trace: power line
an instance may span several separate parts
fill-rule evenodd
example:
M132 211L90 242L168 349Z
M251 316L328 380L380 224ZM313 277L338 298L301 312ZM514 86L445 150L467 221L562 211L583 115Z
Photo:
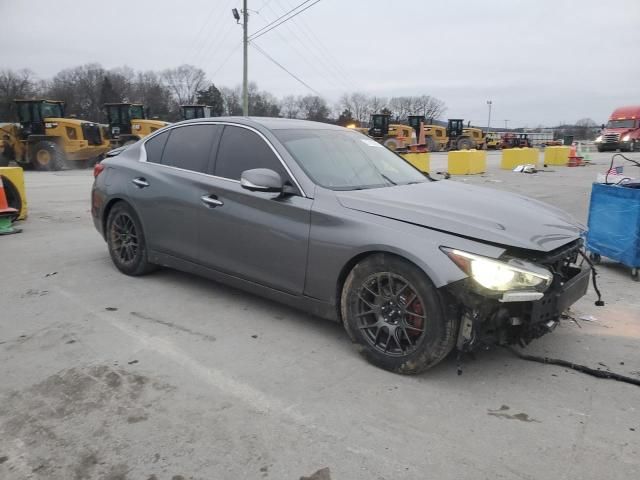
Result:
M287 25L289 31L297 40L297 42L288 41L280 31L276 30L275 32L291 50L292 49L308 66L315 71L318 76L324 78L327 82L335 85L339 88L344 88L341 84L336 82L332 77L327 75L332 70L324 68L323 67L320 62L315 62L310 59L308 53L314 53L309 51L305 55L305 52L301 52L298 48L297 43L302 46L302 41L291 28ZM269 10L276 16L279 14L268 5Z
M305 17L299 17L293 24L297 25L300 29L314 45L329 63L333 62L335 71L352 85L353 90L357 91L361 90L356 86L360 84L352 76L350 72L345 69L343 65L322 42L309 26L304 18ZM291 7L287 0L283 0L287 7ZM280 0L276 0L279 6L280 4Z
M265 34L284 23L302 13L313 6L322 0L315 0L314 2L290 16L284 19L278 23L263 31L259 33L257 32L250 37L250 40L254 40ZM301 5L295 8L299 8L302 4ZM307 2L303 2L303 4L308 2L309 0Z
M294 11L310 1L312 0L305 0L305 1L298 5L294 8L277 18L273 21L262 27L252 34L249 36L252 36L263 31L271 26ZM260 8L263 9L264 5Z
M259 46L256 43L252 42L249 44L252 46L260 53L300 83L320 97L323 95L313 88L297 76L291 72L285 67L268 54Z
M233 25L229 25L226 29L222 27L209 29L209 35L205 35L205 39L200 45L196 52L193 60L196 64L201 63L207 58L208 53L212 51L214 45L219 46L217 45L222 39L222 44ZM226 4L222 7L222 12L218 11L219 19L224 18L222 14L230 8L233 3L233 0L228 0Z
M333 60L321 49L322 45L319 45L319 40L314 41L310 34L314 33L304 24L302 16L296 21L292 21L290 25L284 26L295 36L299 43L303 43L299 36L298 36L293 29L294 24L297 30L304 35L309 42L309 44L316 49L315 53L311 47L306 50L316 57L322 65L324 64L326 72L330 74L341 82L342 87L346 87L347 90L357 91L356 83L343 71L339 68L340 66L337 61ZM277 0L277 4L283 9L291 7L287 2L284 6ZM273 10L270 5L269 8L272 12Z
M231 49L228 55L213 73L212 76L213 78L218 73L231 58L233 55L239 48L242 44L242 42L240 42L235 45L235 47Z

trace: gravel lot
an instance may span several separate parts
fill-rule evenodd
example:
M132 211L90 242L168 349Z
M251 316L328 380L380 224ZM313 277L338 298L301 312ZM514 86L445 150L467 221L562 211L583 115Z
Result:
M54 173L26 172L30 214L21 234L0 238L2 282L0 319L0 479L48 479L173 480L186 479L297 479L328 466L332 480L375 479L632 479L640 472L640 389L632 385L598 379L562 368L522 361L501 348L464 359L463 374L458 377L454 357L416 378L394 375L368 365L355 351L340 326L194 276L167 270L142 278L128 278L114 270L104 243L93 227L89 211L91 172L74 170ZM606 308L595 307L593 291L573 307L575 316L594 315L595 321L564 322L552 333L528 346L527 352L564 359L640 378L640 284L632 281L627 269L605 261L600 270ZM533 176L498 170L499 153L490 152L488 174L454 179L519 192L561 206L586 222L591 180L607 167L610 154L592 154L597 165L583 168L554 167ZM447 156L435 153L431 165L444 169Z

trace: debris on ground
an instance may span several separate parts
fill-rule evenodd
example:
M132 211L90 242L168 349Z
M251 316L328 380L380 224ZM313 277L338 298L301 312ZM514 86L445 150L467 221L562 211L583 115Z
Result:
M104 308L106 309L104 310L109 311L117 311L118 309L117 307L113 307L109 306Z
M317 471L310 476L306 476L300 477L300 480L331 480L330 473L330 468L329 470L328 466Z
M51 272L44 275L45 278L56 275L59 272L55 271L53 272Z
M530 173L528 174L537 173L537 170L538 171L535 165L531 164L523 164L525 165L520 165L516 166L513 170L514 172L525 173Z

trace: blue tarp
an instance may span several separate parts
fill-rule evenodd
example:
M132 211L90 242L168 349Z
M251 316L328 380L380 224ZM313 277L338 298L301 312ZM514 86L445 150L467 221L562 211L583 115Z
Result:
M587 250L604 256L633 268L640 268L640 189L628 188L620 186L594 183L592 188L589 212L587 240Z

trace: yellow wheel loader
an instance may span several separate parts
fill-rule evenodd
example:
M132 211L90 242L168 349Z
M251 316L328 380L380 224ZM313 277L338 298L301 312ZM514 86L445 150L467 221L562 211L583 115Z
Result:
M412 127L401 124L390 124L390 116L387 114L371 114L371 126L368 131L368 135L391 150L395 150L407 147L408 145L416 143L416 136Z
M18 116L18 123L0 123L0 166L7 166L11 160L24 168L33 167L40 170L59 170L66 166L88 167L99 160L110 147L107 139L103 138L99 124L87 121L64 117L64 102L40 99L34 100L15 100Z
M114 148L134 143L155 131L169 124L169 122L147 119L145 110L143 105L138 103L106 103L104 106L108 120L111 145Z
M467 127L463 129L463 135L468 137L472 139L474 146L471 148L480 149L487 149L487 138L485 133L482 129L473 127Z

